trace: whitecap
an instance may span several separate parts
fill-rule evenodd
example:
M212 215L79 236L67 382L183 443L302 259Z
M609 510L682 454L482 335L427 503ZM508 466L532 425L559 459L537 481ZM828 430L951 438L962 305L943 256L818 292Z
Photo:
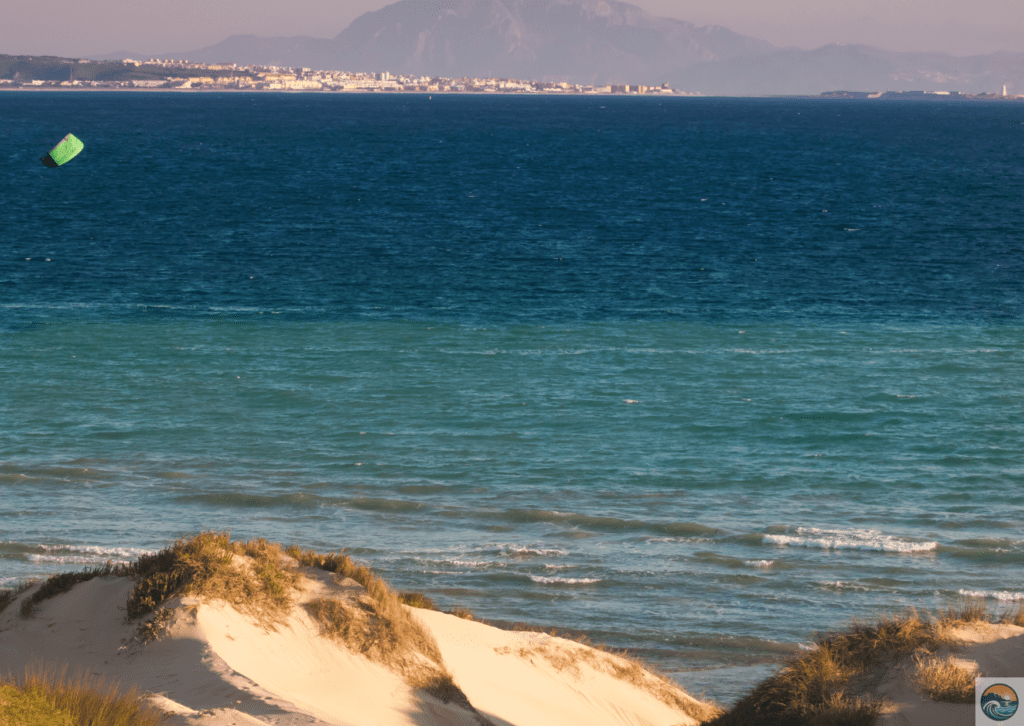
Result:
M851 549L909 554L933 551L938 547L938 542L914 542L883 534L876 530L830 530L815 528L798 527L795 535L770 534L764 536L763 543L826 549Z
M600 578L576 578L554 577L548 577L536 575L528 575L532 581L543 584L592 584L600 581Z
M545 556L555 556L569 554L565 551L559 549L549 548L531 547L522 545L510 544L502 544L498 545L491 545L500 549L507 554L516 555Z
M1020 592L998 591L978 591L961 589L958 591L961 596L980 598L993 598L1005 602L1021 601L1024 600L1024 593Z
M145 555L157 554L158 550L142 548L124 547L111 547L84 545L48 545L44 544L39 547L47 552L55 552L62 551L87 553L100 556L139 557Z

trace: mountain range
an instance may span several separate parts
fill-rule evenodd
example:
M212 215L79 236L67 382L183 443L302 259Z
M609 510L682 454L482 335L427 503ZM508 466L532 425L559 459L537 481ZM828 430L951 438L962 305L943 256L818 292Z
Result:
M675 89L712 95L816 94L831 90L948 90L969 93L998 92L1005 83L1011 93L1024 93L1024 53L1001 53L963 58L941 53L894 52L863 45L830 44L813 50L786 48L718 26L698 26L684 21L656 16L636 6L615 0L400 0L376 11L365 13L334 38L232 36L219 43L201 49L159 55L208 63L231 62L241 65L268 65L356 71L379 71L418 76L511 78L599 85L618 83L653 85L667 83ZM114 53L104 59L150 56L137 53Z

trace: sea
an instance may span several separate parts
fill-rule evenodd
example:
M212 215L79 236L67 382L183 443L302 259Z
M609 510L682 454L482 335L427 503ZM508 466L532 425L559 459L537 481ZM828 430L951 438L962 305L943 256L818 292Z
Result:
M0 586L141 556L204 529L346 553L393 584L493 621L557 628L641 656L689 691L729 704L823 634L912 607L925 612L977 601L996 613L1024 604L1024 106L1016 102L508 95L10 91L0 93ZM58 169L44 168L39 159L69 131L85 142L82 154Z

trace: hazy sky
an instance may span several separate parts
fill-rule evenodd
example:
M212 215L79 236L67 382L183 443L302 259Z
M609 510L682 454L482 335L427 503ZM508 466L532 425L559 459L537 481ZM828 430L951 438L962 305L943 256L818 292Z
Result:
M0 0L6 6L0 15L0 53L87 56L125 50L154 54L192 50L216 43L233 34L254 34L264 36L299 35L334 37L358 15L390 4L385 0L101 0L34 0L30 2ZM691 0L633 0L635 4L658 15L677 18L701 25L716 24L784 46L817 47L830 42L865 43L895 50L929 50L964 55L1002 50L1024 52L1024 0L717 0L708 3Z

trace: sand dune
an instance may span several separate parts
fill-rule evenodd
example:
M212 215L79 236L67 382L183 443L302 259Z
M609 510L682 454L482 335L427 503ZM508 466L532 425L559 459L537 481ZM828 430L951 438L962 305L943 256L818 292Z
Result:
M162 554L134 567L94 571L69 589L35 604L25 617L22 608L43 585L33 585L0 612L0 674L19 675L28 666L53 666L135 687L168 716L167 726L689 726L715 717L717 711L631 661L599 649L542 633L508 631L445 613L406 606L375 575L344 558L290 549L295 558L261 540L231 545L226 535L204 534L164 552L180 556L176 564ZM959 692L968 693L974 676L1024 677L1024 626L979 622L977 612L969 619L948 619L934 626L910 619L918 634L944 627L943 646L934 654L911 644L898 658L874 657L844 690L885 705L876 726L967 726L974 721L974 704L937 702L913 684L921 657L947 659L970 674ZM750 704L742 702L719 719L721 723L748 724ZM142 591L153 596L139 606ZM336 609L325 619L325 603Z
M878 726L975 726L975 705L937 702L919 693L912 683L911 677L916 665L914 657L906 657L880 674L880 684L865 694L887 699L891 704L878 720ZM978 623L957 627L952 634L962 643L954 649L946 648L935 654L940 658L952 656L956 664L980 676L1024 677L1024 627L1007 624Z
M473 708L447 703L407 684L401 675L327 637L301 604L317 597L356 598L366 590L350 578L335 583L329 573L299 567L301 573L294 605L281 622L268 626L220 601L181 596L165 603L157 639L145 643L135 622L127 622L125 604L134 583L127 577L97 577L39 604L30 618L21 618L19 604L35 591L30 588L0 614L0 671L16 674L32 663L68 663L71 669L113 679L147 692L155 705L171 714L168 726L290 726L327 724L341 726L493 726L570 725L684 726L698 721L650 691L657 679L644 675L638 685L621 679L629 664L611 655L573 642L538 633L510 632L436 611L410 609L436 640L445 665ZM694 701L676 689L675 698Z

